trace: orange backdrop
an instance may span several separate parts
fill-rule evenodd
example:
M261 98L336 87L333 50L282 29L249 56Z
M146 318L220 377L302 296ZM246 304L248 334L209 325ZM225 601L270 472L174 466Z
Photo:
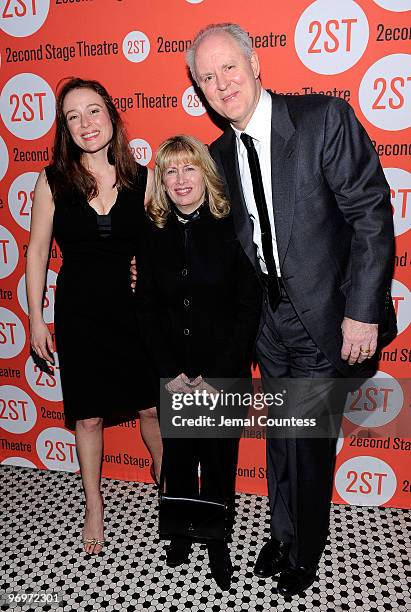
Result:
M391 187L397 246L393 294L399 322L399 336L381 355L379 375L348 400L338 450L334 502L411 508L411 479L406 467L410 446L409 423L410 390L403 378L409 376L411 360L410 236L411 222L410 128L411 116L411 57L409 53L411 0L298 0L286 3L238 0L41 0L0 0L1 60L0 151L0 461L5 464L27 465L43 469L78 471L73 434L64 428L58 365L52 377L37 370L30 358L24 276L32 194L38 171L51 160L55 87L61 78L73 75L100 80L109 90L126 121L134 154L138 162L149 165L159 143L168 136L184 131L210 143L219 133L193 89L185 67L184 52L196 31L210 22L237 21L249 31L261 59L263 84L277 92L299 94L319 92L344 98L352 105L373 141ZM148 453L141 442L138 421L107 430L103 476L150 482ZM264 440L242 440L238 469L237 489L244 492L266 493ZM51 254L45 300L45 318L52 328L55 282L62 255L54 244ZM79 388L87 382L86 361L78 374Z

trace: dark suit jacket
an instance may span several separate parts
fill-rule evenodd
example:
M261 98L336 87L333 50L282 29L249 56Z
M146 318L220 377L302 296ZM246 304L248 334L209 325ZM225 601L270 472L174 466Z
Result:
M252 357L261 311L261 290L257 275L236 237L231 216L216 220L205 205L201 210L199 218L185 225L181 224L172 212L163 230L158 228L148 219L142 232L137 259L138 278L136 288L136 305L141 330L158 376L171 378L183 372L192 377L200 374L204 377L249 377Z
M341 324L344 316L363 322L378 323L383 322L390 286L393 255L393 222L390 201L390 192L376 153L367 135L348 104L338 98L317 95L305 96L281 96L270 93L272 97L271 150L272 182L272 202L282 277L288 294L300 318L310 335L329 360L345 375L353 375L353 370L340 357L342 341ZM233 216L238 237L254 268L259 271L252 235L252 223L248 215L242 191L237 160L237 151L234 131L229 127L209 148L226 183L233 209Z

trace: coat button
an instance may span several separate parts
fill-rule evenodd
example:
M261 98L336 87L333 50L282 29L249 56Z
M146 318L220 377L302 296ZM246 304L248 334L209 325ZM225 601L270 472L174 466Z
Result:
M188 336L190 334L190 330L187 328L185 328L184 331L184 335Z
M183 268L181 274L182 272L182 276L185 276L183 277L187 276L188 272L188 269L187 268Z
M187 298L185 298L183 302L185 307L188 307L190 304L190 300Z

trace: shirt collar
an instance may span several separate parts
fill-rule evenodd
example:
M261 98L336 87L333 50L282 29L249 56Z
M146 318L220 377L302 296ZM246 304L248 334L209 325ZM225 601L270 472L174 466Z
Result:
M270 138L270 132L267 128L267 117L271 117L271 97L267 90L262 88L259 101L253 114L245 129L242 131L237 129L231 123L231 126L235 133L238 140L240 140L241 133L245 132L254 139L260 142Z

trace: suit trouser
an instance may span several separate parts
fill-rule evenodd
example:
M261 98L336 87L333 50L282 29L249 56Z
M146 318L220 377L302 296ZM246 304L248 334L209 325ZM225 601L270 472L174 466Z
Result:
M336 401L342 405L337 408L337 417L333 417L333 434L322 437L290 437L289 433L283 438L270 438L267 431L267 471L272 537L291 544L289 559L291 566L313 567L318 563L327 539L335 460L336 439L335 434L336 424L338 429L344 404L343 398L339 396ZM265 319L257 343L257 357L265 390L271 388L277 378L298 378L295 384L301 390L298 395L300 403L296 416L301 416L306 403L306 415L328 419L329 400L332 396L332 380L341 376L315 344L305 329L286 294L282 288L280 304L273 313L266 298L263 315ZM332 411L336 412L334 397ZM289 406L289 413L293 414L293 407ZM274 407L271 416L276 416ZM325 378L330 385L323 384Z

